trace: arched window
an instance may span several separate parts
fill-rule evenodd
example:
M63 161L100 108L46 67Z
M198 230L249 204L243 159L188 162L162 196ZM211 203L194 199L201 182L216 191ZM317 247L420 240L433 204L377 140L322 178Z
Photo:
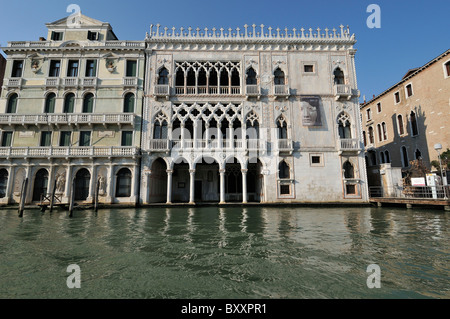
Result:
M257 83L256 74L255 70L251 67L247 70L246 76L247 74L246 83L248 85L256 85Z
M366 133L367 132L363 131L363 140L364 146L367 146L367 142Z
M368 130L369 144L374 144L374 141L373 128L371 125Z
M286 121L283 116L280 116L277 121L278 134L278 138L281 139L288 139L287 129L287 125Z
M402 146L401 149L401 153L402 163L403 167L407 167L409 166L409 162L407 150L405 146Z
M64 113L73 113L74 111L75 100L75 96L74 93L70 93L65 96L64 105Z
M167 139L168 133L167 126L168 128L167 120L165 116L165 115L160 112L155 118L154 123L154 129L153 138L156 139Z
M231 86L240 86L240 76L239 71L235 68L234 68L231 73Z
M390 156L389 151L386 150L385 153L385 157L386 163L390 163Z
M352 138L351 131L351 126L350 122L349 117L346 113L343 112L339 114L338 119L338 127L339 137L342 139L350 139Z
M289 179L290 177L290 169L288 164L287 164L284 160L279 163L279 178L282 179Z
M415 153L415 157L416 161L418 159L422 159L422 155L420 150L418 149L416 149Z
M2 198L6 197L7 184L8 180L8 171L5 169L0 169L0 198Z
M354 177L354 168L352 164L348 161L346 161L343 165L344 174L344 178L349 179L353 179Z
M134 111L135 99L135 95L132 93L127 93L124 98L124 113L133 113Z
M55 105L56 97L55 93L51 93L47 95L45 104L45 108L44 113L54 113L55 111Z
M279 68L277 68L274 73L274 84L277 85L284 85L285 83L285 75L283 71Z
M380 163L383 164L385 163L385 156L384 152L380 152Z
M17 109L17 105L18 95L16 94L12 94L9 98L8 100L7 111L6 113L16 113Z
M254 112L252 112L247 115L246 128L247 126L246 138L250 140L259 139L259 123L257 114Z
M229 74L226 68L222 68L220 74L220 85L221 87L225 87L229 85Z
M178 68L176 72L175 86L180 87L184 87L184 83L185 79L184 72L181 68Z
M383 140L387 140L387 129L385 121L384 123L383 121L381 125L382 127L382 132Z
M48 171L45 169L40 169L36 174L34 182L33 193L32 201L40 201L42 197L42 196L47 194L48 182Z
M132 176L131 171L127 168L121 168L117 174L116 185L116 197L130 197L131 195L131 184Z
M168 70L164 67L159 71L158 78L158 83L156 84L163 85L167 85L169 84L169 80L168 76L169 74Z
M404 130L403 121L402 115L398 115L397 118L398 129L399 135L403 135L404 134Z
M382 139L382 134L381 125L379 124L377 124L377 128L378 138L380 142L384 139Z
M336 70L334 72L334 84L345 84L344 74L342 70L340 68L336 68Z
M416 116L415 112L411 111L410 115L411 129L412 136L414 136L418 135L418 129Z
M198 86L206 86L207 84L207 75L206 71L202 66L198 72Z
M191 68L188 70L187 77L187 86L191 87L195 87L196 83L196 76L195 72L193 68Z
M85 95L83 102L83 113L92 113L93 111L94 99L94 95L91 93L89 93Z

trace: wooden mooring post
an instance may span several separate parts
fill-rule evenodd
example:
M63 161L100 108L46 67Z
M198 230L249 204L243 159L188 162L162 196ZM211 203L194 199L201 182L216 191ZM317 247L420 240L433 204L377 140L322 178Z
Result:
M69 217L73 217L73 213L74 199L75 178L72 181L71 192L70 190L69 205Z
M98 178L97 181L95 194L94 199L94 211L97 212L98 210L98 202L99 190L100 182L100 178Z
M20 200L18 214L21 219L23 217L24 205L25 205L26 191L28 182L28 178L27 178L23 181L22 186L21 196Z
M57 183L57 178L55 178L52 191L51 195L50 204L50 212L52 212L54 204L55 195Z

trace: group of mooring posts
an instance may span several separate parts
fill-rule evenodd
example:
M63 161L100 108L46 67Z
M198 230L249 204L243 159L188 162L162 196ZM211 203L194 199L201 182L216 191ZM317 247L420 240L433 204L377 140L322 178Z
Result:
M22 219L25 206L26 192L28 184L28 178L25 178L22 184L22 188L18 212L18 216ZM74 204L75 196L75 192L76 178L73 178L72 183L69 199L69 217L73 217ZM97 181L95 192L94 201L94 211L97 212L98 210L98 201L100 182L100 177ZM52 212L55 203L56 193L56 179L55 179L50 199L50 212ZM43 205L41 207L41 212L45 212L47 206Z

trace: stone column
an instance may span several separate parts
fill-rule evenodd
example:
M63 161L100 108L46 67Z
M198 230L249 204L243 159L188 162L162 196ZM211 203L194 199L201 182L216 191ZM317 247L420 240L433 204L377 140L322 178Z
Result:
M225 202L225 169L219 169L220 177L220 204L224 204Z
M131 192L131 197L132 195L131 201L132 201L137 204L138 194L137 195L139 181L140 176L138 173L138 165L136 164L134 164L133 171L133 180Z
M6 204L9 204L11 200L13 193L12 188L13 182L15 178L15 167L11 166L10 165L10 170L8 173L8 179L6 193L7 200Z
M195 204L194 198L195 190L195 169L189 169L190 177L190 191L189 204Z
M151 176L152 172L153 171L149 170L145 173L144 172L143 180L143 184L141 188L141 195L143 191L144 192L146 193L142 197L144 200L144 204L148 204L150 201L150 196L151 180Z
M107 183L107 196L105 200L106 202L111 203L112 203L113 194L114 186L114 181L113 176L114 166L112 165L110 165L108 174Z
M172 190L173 170L168 169L167 171L166 169L167 175L167 204L171 204L172 194Z
M25 203L29 203L33 200L32 199L33 194L32 194L34 183L33 184L32 173L32 167L29 165L27 165L26 168L26 178L28 178L28 183L26 191L25 199Z
M91 201L94 199L96 180L97 180L96 171L97 169L96 165L92 165L92 169L90 183L88 199L87 197L86 201Z
M70 198L70 192L72 181L72 169L71 165L67 165L66 171L66 175L65 188L63 199L68 202L70 201L69 196Z
M247 203L247 175L248 169L241 169L242 175L242 190L243 198L242 203Z

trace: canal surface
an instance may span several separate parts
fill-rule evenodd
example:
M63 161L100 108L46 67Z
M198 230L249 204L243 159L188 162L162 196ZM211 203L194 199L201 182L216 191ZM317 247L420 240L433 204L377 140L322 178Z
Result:
M322 208L204 207L200 208L155 208L102 210L98 212L76 210L72 219L63 211L41 213L37 210L26 211L22 219L18 218L16 210L0 210L0 298L203 298L207 299L234 298L450 298L450 240L448 222L449 214L442 211L377 208ZM69 289L66 284L68 276L67 267L73 263L80 267L81 289ZM366 272L370 264L379 265L381 288L368 289L367 280L371 273Z

